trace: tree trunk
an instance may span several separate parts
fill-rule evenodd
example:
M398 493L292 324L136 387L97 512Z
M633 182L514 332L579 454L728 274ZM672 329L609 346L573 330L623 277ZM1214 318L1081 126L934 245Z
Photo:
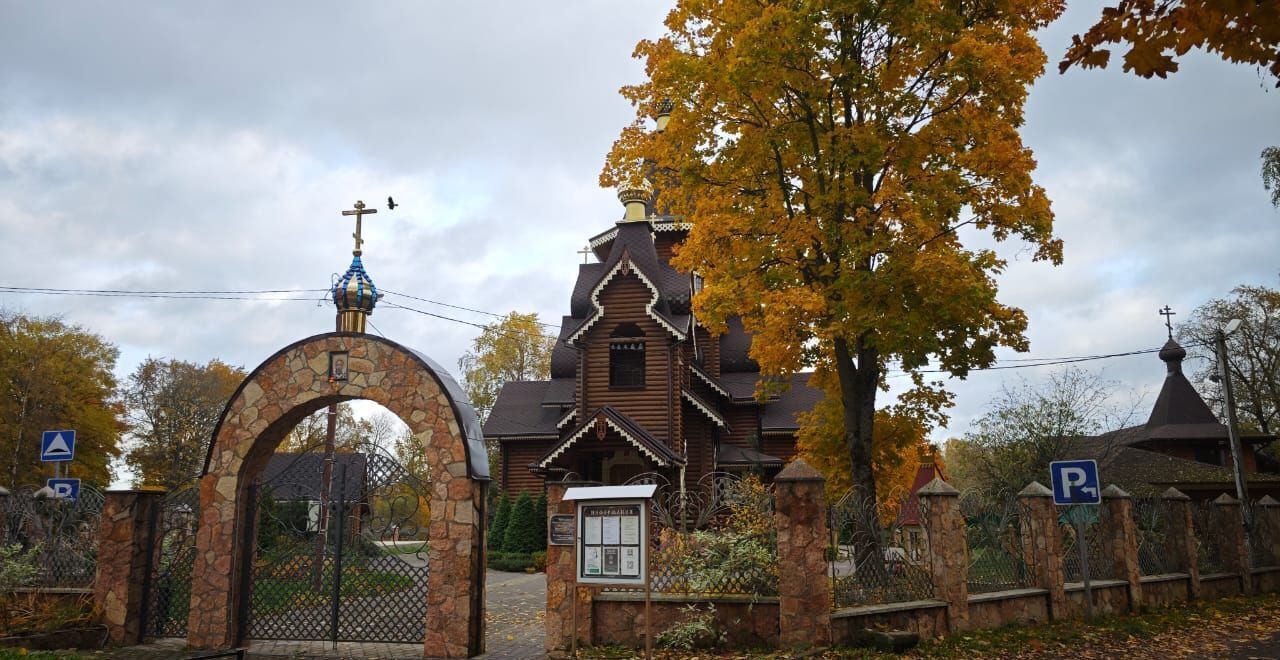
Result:
M880 546L877 495L871 458L876 390L879 373L877 350L867 346L862 338L858 339L855 355L845 338L836 338L834 342L837 372L839 379L843 412L845 441L849 452L855 503L860 509L857 516L859 530L854 530L860 542L855 544L857 566L864 566L865 560L882 555Z

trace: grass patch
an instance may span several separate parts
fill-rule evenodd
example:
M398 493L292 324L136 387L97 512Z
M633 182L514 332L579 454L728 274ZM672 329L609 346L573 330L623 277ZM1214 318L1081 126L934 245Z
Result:
M255 615L260 616L282 613L293 609L326 605L330 603L333 591L332 572L330 568L321 579L319 589L314 589L310 577L265 577L254 580L252 607ZM374 597L411 588L414 580L407 576L385 571L369 571L357 566L343 568L340 592L343 598L362 597Z

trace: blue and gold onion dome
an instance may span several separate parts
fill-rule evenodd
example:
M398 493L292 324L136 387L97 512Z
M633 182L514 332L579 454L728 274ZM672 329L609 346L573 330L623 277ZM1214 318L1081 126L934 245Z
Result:
M331 293L333 301L339 311L361 311L367 313L371 313L377 302L379 294L372 280L366 272L359 255L355 255L349 269L334 283Z

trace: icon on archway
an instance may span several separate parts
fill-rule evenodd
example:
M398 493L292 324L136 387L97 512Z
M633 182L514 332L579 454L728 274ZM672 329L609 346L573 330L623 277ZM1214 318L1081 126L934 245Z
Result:
M330 382L344 382L348 380L348 352L329 352L329 378Z

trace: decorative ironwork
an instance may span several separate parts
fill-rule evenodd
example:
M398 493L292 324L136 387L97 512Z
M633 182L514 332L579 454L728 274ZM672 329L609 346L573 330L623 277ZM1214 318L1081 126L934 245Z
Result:
M725 473L709 473L694 485L683 489L658 473L643 473L629 480L627 484L653 484L659 486L650 503L650 588L656 593L714 595L777 596L777 561L776 540L772 524L772 494L758 480L744 479ZM610 587L605 591L637 591L634 587Z
M1200 575L1218 574L1226 572L1226 564L1220 552L1220 545L1213 537L1215 526L1214 522L1218 515L1218 507L1210 501L1201 501L1192 503L1193 526L1197 549L1197 562Z
M920 600L933 597L931 570L933 555L930 547L927 504L919 498L892 496L879 502L867 502L851 492L829 508L829 527L831 534L829 569L832 580L834 606L839 607Z
M6 497L0 497L0 505L3 509L3 528L0 532L0 543L20 545L24 551L33 554L39 571L29 586L40 587L91 587L95 578L100 521L104 498L103 493L93 486L86 484L81 486L77 500L58 499L51 496L47 488L23 487Z
M1272 508L1261 503L1255 503L1252 510L1253 520L1252 567L1256 568L1280 566L1280 556L1277 552L1277 545L1280 541L1280 523L1272 512Z
M1105 553L1103 531L1106 527L1105 518L1109 515L1107 507L1092 505L1073 505L1062 509L1058 519L1062 538L1064 578L1066 582L1083 582L1083 574L1074 516L1082 516L1085 530L1086 550L1091 580L1118 578L1113 560Z
M1171 564L1168 550L1170 523L1170 514L1168 504L1163 498L1157 497L1133 499L1132 511L1137 537L1138 562L1141 575L1155 575L1174 572L1174 568Z
M153 559L151 573L148 577L145 618L147 635L153 637L186 637L191 591L192 568L196 552L195 535L198 520L199 490L196 482L167 493L160 501L153 524L151 555Z
M287 468L253 487L257 513L247 634L250 639L325 639L334 641L419 642L424 638L428 576L428 476L409 469L376 445L361 445L352 452L337 453L328 500L322 503L323 458L318 453L300 454Z
M968 592L983 593L1029 587L1032 583L1031 565L1035 558L1024 539L1022 522L1025 515L1024 504L1016 497L1002 496L992 499L977 491L967 491L959 498L959 507L964 520L969 559L967 574Z

